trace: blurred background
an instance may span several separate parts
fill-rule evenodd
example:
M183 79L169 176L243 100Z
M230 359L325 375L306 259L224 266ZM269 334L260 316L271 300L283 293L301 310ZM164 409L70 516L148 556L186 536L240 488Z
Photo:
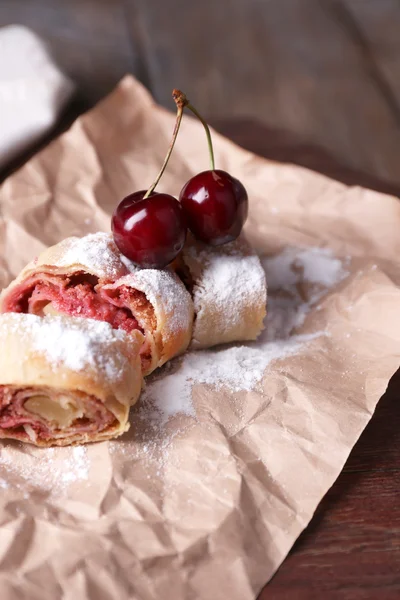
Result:
M351 183L357 182L400 193L400 0L35 0L0 0L0 27L17 23L30 28L45 40L57 64L77 85L77 94L63 121L68 121L109 93L125 73L131 72L148 87L158 102L172 110L171 89L180 87L214 126L248 148L272 158L296 162L336 176Z

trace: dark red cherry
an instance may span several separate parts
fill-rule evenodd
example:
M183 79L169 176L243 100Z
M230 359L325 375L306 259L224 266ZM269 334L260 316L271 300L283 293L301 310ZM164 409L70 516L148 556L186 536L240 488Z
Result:
M182 207L174 197L167 194L152 192L148 198L144 199L145 191L138 191L124 198L117 207L112 218L112 229L114 240L121 253L141 268L163 268L173 261L183 247L186 237L186 226Z
M209 170L200 173L191 178L182 189L179 199L185 214L187 225L196 238L210 245L217 246L230 242L238 237L247 218L248 212L248 197L245 189L241 182L223 170Z

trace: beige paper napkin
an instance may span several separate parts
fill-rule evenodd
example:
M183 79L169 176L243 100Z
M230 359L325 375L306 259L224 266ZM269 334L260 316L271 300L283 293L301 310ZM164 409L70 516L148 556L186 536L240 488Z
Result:
M400 293L399 289L400 209L397 199L360 188L351 188L298 167L272 163L241 149L215 133L216 165L238 177L247 187L251 201L247 233L262 255L270 284L269 326L258 344L187 355L152 377L140 405L133 411L131 432L119 441L69 449L39 450L12 443L2 445L0 455L0 598L81 599L251 599L270 578L312 516L317 505L339 473L400 361ZM4 183L0 191L0 282L2 286L44 247L69 235L109 228L110 212L124 195L149 185L165 156L175 117L155 105L145 90L133 78L126 78L114 93ZM177 195L183 183L195 172L208 168L206 144L202 127L186 118L169 168L158 188Z

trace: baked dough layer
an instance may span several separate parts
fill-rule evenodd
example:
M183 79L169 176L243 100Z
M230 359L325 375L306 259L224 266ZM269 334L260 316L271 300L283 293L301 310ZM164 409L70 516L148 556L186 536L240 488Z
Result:
M113 330L110 325L89 319L58 317L41 318L33 315L9 313L0 316L0 337L2 346L0 356L0 438L10 438L30 442L38 446L64 445L99 441L119 436L129 428L129 409L138 399L142 384L141 362L139 352L144 336L135 330L129 338L125 332Z
M184 352L190 343L192 333L194 309L192 299L177 275L171 270L138 269L120 253L109 234L99 232L79 238L71 237L47 249L37 258L26 266L18 276L0 295L0 312L31 312L40 316L47 314L70 314L55 306L53 302L40 302L37 296L34 303L30 300L36 283L44 282L60 288L60 295L66 290L75 285L90 287L94 296L91 300L98 304L102 303L97 316L95 311L86 306L86 313L81 315L101 319L101 308L117 311L126 311L138 322L139 328L144 335L144 342L141 350L143 373L147 375L173 357ZM88 297L81 293L80 301L73 314L77 317ZM27 297L18 303L18 298L25 292Z
M191 237L184 248L181 263L174 263L191 292L194 304L195 318L191 347L198 349L238 341L255 340L263 329L263 322L266 314L267 288L264 270L258 257L244 237L240 236L236 241L215 248L198 242Z

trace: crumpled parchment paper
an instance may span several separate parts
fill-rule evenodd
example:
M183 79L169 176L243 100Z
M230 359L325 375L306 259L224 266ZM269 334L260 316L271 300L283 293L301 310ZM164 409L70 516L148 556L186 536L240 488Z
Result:
M270 578L310 520L319 501L334 482L400 362L400 268L400 203L394 198L361 188L351 188L306 170L261 159L214 134L216 165L238 177L246 185L251 201L246 233L261 254L277 255L286 247L317 247L327 249L345 265L346 276L316 296L297 332L308 338L295 353L269 363L261 383L253 391L241 391L194 382L192 397L194 415L176 414L161 424L141 402L131 413L132 430L120 440L81 448L40 450L10 442L0 448L0 595L1 599L58 600L109 600L252 599ZM69 236L109 228L111 211L125 194L148 187L160 167L170 140L175 116L155 105L142 86L128 76L113 93L4 183L0 191L0 286L4 285L42 248ZM201 125L186 117L172 159L159 188L176 195L189 176L208 167L206 142ZM307 297L309 284L304 276L298 294Z

